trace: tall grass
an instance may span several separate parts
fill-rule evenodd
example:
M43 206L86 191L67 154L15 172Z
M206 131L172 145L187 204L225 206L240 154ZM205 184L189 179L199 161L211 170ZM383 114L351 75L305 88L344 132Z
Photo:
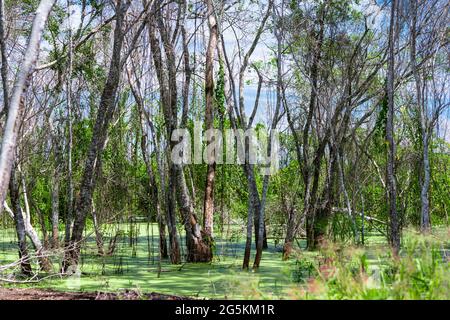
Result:
M310 277L300 277L300 286L291 289L289 298L302 299L450 299L450 278L449 229L428 236L424 236L412 231L405 232L401 251L398 257L393 256L387 246L380 246L368 249L335 243L329 243L321 249L319 256L315 260L299 258L301 262L296 263L293 274L297 276L299 275L311 274L311 264L314 260L314 275Z

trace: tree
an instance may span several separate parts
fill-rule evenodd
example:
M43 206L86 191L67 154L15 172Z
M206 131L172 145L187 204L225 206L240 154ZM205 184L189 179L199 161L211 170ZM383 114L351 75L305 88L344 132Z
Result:
M72 266L76 267L78 263L80 252L80 246L83 239L83 232L85 227L86 217L91 209L92 201L92 197L95 186L95 175L100 165L102 152L104 150L108 132L108 127L113 116L116 105L116 99L118 87L121 76L121 67L123 66L122 51L125 33L125 16L131 3L129 0L124 1L119 0L115 6L116 18L116 24L114 34L113 52L108 77L104 87L100 101L95 124L93 131L93 135L84 167L83 177L80 189L80 196L77 200L75 215L75 220L70 242L66 247L65 255L62 268L63 272L74 271L68 269Z
M390 222L390 242L395 253L398 254L400 247L400 229L397 207L397 190L395 178L395 168L396 146L394 138L394 113L395 78L395 41L396 33L395 28L396 24L397 0L392 0L391 5L388 45L389 50L388 59L388 68L386 88L388 103L388 107L386 123L386 139L388 143L388 153L386 177L388 192L387 190Z
M51 10L56 0L42 0L37 8L35 17L33 21L33 25L21 67L16 79L8 109L8 115L3 134L2 144L0 158L0 203L4 203L11 174L11 168L13 163L17 137L19 128L21 107L23 109L23 94L27 89L30 83L30 78L35 68L39 52L40 43L45 25Z

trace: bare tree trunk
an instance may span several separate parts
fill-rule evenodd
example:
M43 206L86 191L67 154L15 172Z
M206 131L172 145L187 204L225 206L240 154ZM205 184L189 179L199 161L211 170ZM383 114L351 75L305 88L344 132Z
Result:
M100 225L98 219L96 210L94 205L94 201L92 201L92 215L94 230L96 238L97 251L99 256L103 256L104 254L104 247L103 236L101 232Z
M124 39L124 23L125 15L130 5L130 1L124 1L118 0L116 6L116 25L114 33L114 37L113 52L109 72L105 86L102 93L98 110L97 117L93 131L93 136L86 161L80 190L80 196L77 201L74 224L70 242L67 248L63 262L62 271L65 272L72 266L77 267L80 253L80 243L82 239L86 218L91 209L92 198L95 186L95 177L101 158L107 136L108 127L114 113L116 104L116 97L122 70L121 52Z
M390 238L389 240L395 254L398 254L400 247L400 232L398 215L396 203L397 194L395 176L395 161L396 147L394 137L394 103L395 57L394 49L395 35L395 28L397 0L392 0L391 7L391 12L389 32L389 46L388 69L387 89L388 103L388 110L386 128L386 137L388 144L387 175L386 179L388 188L388 202L390 222L390 228L389 232Z
M2 79L3 89L3 108L1 112L1 115L8 113L9 107L9 96L8 73L8 64L6 52L6 41L4 27L5 29L4 5L4 1L0 0L0 44L1 66L1 71L0 69Z
M23 102L23 94L27 89L29 85L31 76L35 67L39 52L40 42L45 25L50 12L56 0L42 0L37 9L27 47L16 81L11 98L6 125L4 129L2 143L0 158L0 203L4 202L10 178L11 169L13 164L20 120L20 106ZM4 208L0 206L0 212Z
M52 225L52 237L51 244L53 248L58 248L59 246L59 176L55 171L52 181L51 191L52 213L51 219Z
M11 204L15 223L18 240L19 253L19 257L21 260L21 272L26 275L31 275L32 271L31 265L29 259L27 246L26 241L26 236L25 225L21 209L19 195L19 189L16 181L15 174L15 170L13 166L12 170L9 185Z
M152 53L153 60L159 85L160 97L163 107L163 111L166 122L167 137L170 139L173 126L172 122L172 115L170 110L171 106L170 103L173 98L169 93L169 82L163 61L160 43L156 33L156 19L149 15L148 19L150 44ZM175 174L173 166L169 163L169 174L167 184L167 189L165 190L166 212L166 218L169 234L169 254L171 263L176 264L181 263L181 258L180 249L177 232L176 219L176 195ZM170 154L170 144L167 144L166 155ZM168 50L170 49L170 44L164 48ZM175 95L175 104L176 102L176 93L171 92ZM163 177L164 175L161 171L160 175Z
M25 231L32 243L39 258L38 258L41 269L47 272L49 272L53 269L49 258L45 256L45 248L42 243L36 231L31 223L31 213L28 199L28 195L24 175L19 166L17 166L18 172L20 173L22 185L22 190L23 200L25 207L25 211L21 209L25 226Z
M164 217L161 212L161 207L160 200L164 197L160 196L160 190L162 190L164 186L163 180L164 181L159 162L160 158L160 153L158 144L155 138L155 129L152 120L148 111L146 111L143 99L140 93L141 83L139 76L136 76L136 88L130 78L130 87L139 110L139 115L142 135L141 140L141 150L147 173L149 179L148 190L151 201L152 211L158 224L159 234L159 244L160 254L162 258L168 258L168 252L166 236L166 226ZM160 187L158 187L155 174L152 166L151 159L148 155L148 148L147 144L148 140L148 135L145 129L144 119L146 119L151 131L152 139L154 145L156 156L157 169L160 174Z
M189 195L182 166L171 164L174 168L176 176L178 202L184 222L186 235L187 255L187 262L210 262L212 258L212 249L208 238L202 229L194 212L192 201Z
M274 32L277 42L277 78L276 101L276 106L271 125L267 148L267 158L272 159L273 139L277 125L282 103L282 79L283 75L282 66L282 52L283 48L282 35L282 30L281 26L284 7L284 3L282 0L281 7L281 14L276 16ZM259 236L256 248L256 253L253 268L255 269L259 268L262 256L263 244L263 240L265 236L265 211L266 201L269 184L270 173L266 173L263 179L263 186L258 220L259 224ZM272 163L269 163L269 170L271 170ZM277 12L277 9L273 10Z
M422 83L417 65L416 47L417 29L417 14L418 16L417 0L411 0L411 11L412 19L410 32L411 42L410 55L411 67L415 82L416 90L416 103L421 127L422 147L422 160L423 180L420 181L421 187L421 231L424 233L430 232L431 228L429 205L429 194L428 196L431 176L430 178L429 143L428 120L426 103L424 103L422 95Z
M161 10L157 9L154 13L155 19L150 19L149 23L150 27L150 39L154 63L160 87L160 96L162 104L164 116L166 123L167 137L170 141L169 148L169 152L175 146L177 142L171 140L173 130L177 128L178 123L177 118L178 96L177 89L176 60L173 41L171 41L167 27L164 22ZM194 212L192 200L189 194L182 165L173 164L169 158L169 188L168 197L176 196L186 233L187 257L187 262L209 262L212 258L212 254L211 245L202 229ZM166 61L163 62L159 41L154 32L157 25L163 45ZM171 214L169 227L174 228L175 224L175 216ZM173 199L169 199L169 205L175 209L175 203L172 203ZM156 7L160 6L160 2L156 2ZM177 235L172 235L173 240ZM186 110L187 105L183 106ZM171 213L175 211L169 211Z
M283 260L288 260L292 252L293 248L293 244L295 236L295 215L294 210L291 209L288 214L288 218L286 231L286 235L284 244L283 249Z
M149 159L147 155L147 143L146 134L143 132L142 134L141 147L145 164L146 164L147 173L149 177L149 191L152 203L153 210L152 210L156 218L158 224L159 234L159 242L160 254L162 258L168 258L166 235L164 219L162 215L159 200L159 189L156 183L156 179Z
M207 12L209 31L209 41L206 56L205 94L206 105L205 116L205 121L206 129L213 129L214 125L214 55L217 44L217 24L212 0L205 0L207 7ZM209 162L207 168L204 202L203 219L205 234L212 239L213 235L214 194L214 186L216 166L215 159L215 155L212 155L212 159L208 159Z
M251 252L252 233L254 220L253 216L258 213L258 211L254 212L256 207L255 203L256 201L254 192L249 191L248 196L248 206L247 227L246 242L245 247L243 263L243 269L249 269L250 256ZM247 172L248 190L253 190L253 185L252 180L253 176L250 171L254 171L253 166L254 165L248 164L245 167Z
M312 55L313 59L310 71L311 82L311 86L309 104L307 118L305 125L303 128L303 151L302 155L303 159L303 171L302 173L305 187L304 204L306 218L307 240L307 247L310 249L314 249L315 245L314 236L315 210L314 206L317 189L318 177L311 175L313 173L320 169L321 150L320 146L317 150L316 156L314 161L310 161L310 152L309 148L310 144L310 131L315 111L316 113L319 75L323 41L324 35L324 11L323 6L318 14L319 31L314 36L314 40L312 51ZM320 159L317 160L319 155Z
M67 168L68 172L67 173L68 177L67 210L65 218L65 232L64 241L65 245L68 245L70 241L72 228L73 216L74 196L72 161L73 137L73 130L72 126L73 122L72 115L72 83L71 79L73 70L73 44L72 31L70 21L70 16L68 16L69 28L69 35L68 62L69 66L67 78L66 83L66 91L67 113L68 136L67 147ZM70 0L68 0L67 2L68 8L70 4Z

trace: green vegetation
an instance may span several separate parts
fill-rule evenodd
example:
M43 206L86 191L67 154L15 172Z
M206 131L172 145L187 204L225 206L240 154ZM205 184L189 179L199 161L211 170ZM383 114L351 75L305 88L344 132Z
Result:
M422 236L412 231L406 232L400 258L395 258L390 254L383 238L374 234L368 236L365 247L350 246L342 243L330 243L318 252L304 251L305 241L301 240L294 256L288 261L282 261L280 249L271 242L263 257L262 266L257 272L242 271L241 262L244 246L243 238L231 237L226 241L216 237L215 257L211 263L172 265L168 260L162 260L160 266L157 245L157 225L140 223L110 226L121 238L113 255L98 257L95 238L89 236L87 245L83 247L80 273L65 278L55 277L39 282L19 285L63 291L91 291L114 292L130 288L139 292L153 292L201 298L224 299L447 299L450 295L450 242L447 229L440 229L431 236ZM0 235L0 265L14 262L16 258L14 229L3 229ZM55 269L61 256L54 256Z
M315 299L449 299L450 119L448 38L450 17L447 0L416 1L320 0L313 1L125 0L104 1L0 0L0 286L52 288L63 291L118 291L127 289L202 298Z

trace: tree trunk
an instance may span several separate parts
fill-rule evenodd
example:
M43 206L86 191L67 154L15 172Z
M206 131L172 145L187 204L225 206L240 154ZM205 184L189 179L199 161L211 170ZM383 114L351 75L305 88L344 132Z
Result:
M429 145L428 119L426 103L424 103L422 95L422 83L417 65L416 47L417 29L417 14L418 16L417 0L411 0L411 10L412 20L410 33L411 41L410 55L411 67L415 82L416 90L416 102L421 129L422 145L422 162L423 178L420 182L421 192L421 222L420 226L423 233L428 233L431 229L430 215L429 208L429 194L430 178Z
M59 177L57 173L55 171L54 176L52 180L51 192L52 212L51 220L52 224L52 237L51 244L53 248L58 248L59 246Z
M152 55L157 77L158 78L160 97L162 104L164 116L166 122L167 138L170 140L172 128L174 128L171 109L171 101L173 98L169 92L169 81L163 61L160 43L156 33L156 18L149 15L148 19L149 29L149 36ZM176 174L172 165L169 164L169 174L168 176L167 187L165 191L166 211L166 220L169 233L169 254L172 265L181 263L181 258L180 249L177 232L176 219L176 186L175 178ZM170 162L169 156L170 152L170 146L168 143L166 150L167 162ZM160 174L161 178L164 178L164 174L161 170ZM171 93L175 95L175 99L174 103L176 103L176 91ZM170 44L164 48L170 50ZM161 164L163 163L163 159L161 158Z
M173 130L177 129L177 113L178 103L176 65L177 65L174 48L174 45L170 39L168 30L164 23L161 10L157 9L154 13L154 19L150 18L149 25L150 32L149 33L154 63L160 88L160 96L166 125L167 137L170 142L167 154L169 158L169 184L168 201L171 210L168 210L170 223L170 227L175 231L175 216L174 216L175 204L172 198L176 194L178 204L186 232L187 262L209 262L212 258L212 254L211 245L200 225L195 215L192 201L189 194L182 165L172 163L170 157L171 151L176 144L171 138ZM158 38L156 37L155 30L156 25L159 31L166 57L166 61L163 61ZM175 240L176 234L172 234L170 241ZM187 105L183 106L186 110Z
M23 218L25 225L25 231L27 235L31 241L35 249L41 269L46 272L50 272L52 270L52 266L51 262L47 256L45 256L45 248L42 243L36 231L31 223L31 214L28 199L28 195L25 180L23 173L20 168L20 166L16 166L21 177L22 187L23 200L25 207L25 211L21 210Z
M209 41L206 56L205 92L205 102L206 106L205 113L205 121L206 129L213 129L214 125L214 77L214 55L217 44L217 26L213 4L213 0L205 0L207 7L207 12L209 31ZM208 161L206 178L204 202L203 219L205 234L210 238L210 242L212 243L213 231L214 197L214 186L216 166L215 155L212 155Z
M288 218L286 230L286 235L284 244L283 249L283 260L288 260L293 249L293 245L295 234L295 213L293 209L291 209L288 214Z
M394 137L394 90L395 55L394 51L395 41L395 25L397 0L392 0L391 5L391 12L389 32L389 46L388 69L387 89L388 103L388 110L386 128L386 139L388 143L387 176L386 178L388 190L388 206L390 221L389 240L395 254L398 254L400 247L400 232L398 214L396 204L397 191L395 177L395 165L396 147Z
M103 237L98 219L96 210L94 205L94 201L92 201L92 215L94 230L96 239L97 251L97 252L99 256L103 256L104 254L104 246Z
M73 44L72 31L70 23L70 13L68 13L67 19L69 22L69 36L68 59L68 73L66 83L66 92L67 114L68 137L67 146L67 178L68 182L67 201L67 206L65 220L65 230L64 241L65 245L68 245L70 241L72 228L73 218L74 196L73 176L72 161L73 137L73 132L72 105L72 83L71 79L73 71ZM68 1L68 6L70 5L69 0Z
M258 211L255 212L256 205L255 194L250 190L253 190L253 186L252 179L253 175L250 173L254 170L253 165L249 164L245 165L247 175L248 187L249 192L248 195L248 206L247 227L246 242L245 247L243 263L243 269L249 269L249 264L251 251L252 233L254 219L253 217Z
M194 212L192 201L190 198L187 187L183 170L181 166L172 164L173 169L176 175L177 191L178 203L184 223L186 235L187 255L187 262L210 262L212 258L212 247L208 237L202 229Z
M27 47L19 72L16 78L16 82L14 86L8 111L8 116L6 121L6 125L4 129L0 157L0 203L4 202L10 178L11 170L14 160L17 138L21 120L20 111L20 105L23 104L23 94L27 89L30 83L30 78L34 70L39 53L40 43L45 25L50 12L56 0L42 0L37 9ZM4 208L0 205L0 212Z
M152 168L150 161L147 155L147 143L146 134L143 132L142 134L141 147L143 155L144 161L146 165L147 174L149 178L149 183L148 188L151 199L152 205L152 210L158 224L159 234L159 242L160 254L163 259L168 257L166 236L165 231L165 227L164 218L161 213L161 210L159 202L159 189L156 183L155 175Z
M277 78L276 101L276 105L272 120L268 141L267 150L267 155L268 159L272 160L273 139L277 125L282 103L282 80L283 75L282 66L282 53L283 47L281 29L282 17L276 16L274 32L277 42ZM259 225L258 226L259 232L255 258L253 266L254 269L259 268L262 254L264 238L267 239L265 227L265 211L267 194L269 185L269 181L271 172L267 172L263 179L263 186L260 206L258 214L259 215L258 220ZM269 163L269 170L272 170L272 163ZM281 12L285 9L282 7Z
M9 183L9 187L11 203L15 224L18 241L19 253L19 257L21 260L21 271L23 274L28 276L31 275L32 271L31 265L29 259L27 246L26 241L26 236L25 225L21 209L19 195L19 191L15 176L15 171L12 167L10 182Z
M115 110L117 92L122 71L121 54L124 38L124 17L130 5L129 1L123 2L119 0L116 5L116 25L114 33L114 37L113 52L108 77L101 97L96 120L93 131L93 135L87 158L85 163L82 181L80 189L80 196L77 200L74 224L70 242L67 248L63 262L62 271L65 272L72 266L77 267L80 253L80 244L82 239L86 218L91 209L92 198L95 186L95 174L99 165L107 136L108 127Z
M316 208L315 207L315 202L317 191L320 168L323 151L320 145L312 161L311 160L309 147L310 145L310 131L317 105L318 85L320 73L319 67L321 62L324 33L324 9L322 5L318 15L319 30L314 36L313 48L311 49L313 59L310 71L311 83L310 97L309 102L307 118L303 131L303 171L302 173L305 187L304 204L306 219L307 243L307 247L311 250L315 249L314 230ZM311 173L315 174L312 177Z

